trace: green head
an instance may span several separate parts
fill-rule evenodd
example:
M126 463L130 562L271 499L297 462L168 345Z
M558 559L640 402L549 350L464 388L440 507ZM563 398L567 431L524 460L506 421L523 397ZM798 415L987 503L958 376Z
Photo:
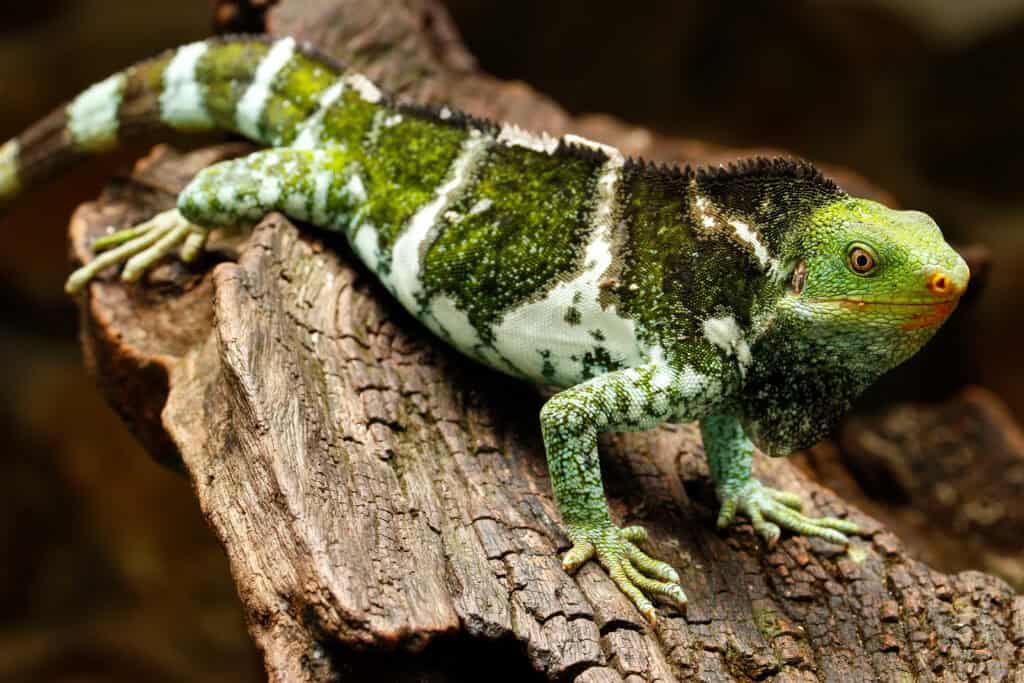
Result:
M869 199L845 198L830 203L808 215L806 228L794 231L787 252L788 261L794 264L787 295L780 301L784 315L793 317L822 339L831 339L836 351L847 357L848 365L874 378L913 355L937 330L955 308L968 283L970 272L964 260L946 243L938 226L928 215L915 211L895 211Z
M930 339L955 308L969 281L969 270L964 260L947 244L933 219L917 211L896 211L869 200L837 196L808 211L787 230L779 252L787 277L784 290L775 303L771 324L753 348L754 363L748 376L744 409L749 430L761 449L777 455L810 445L824 437L857 395L884 373L913 355Z
M699 169L692 178L693 225L706 228L710 239L720 237L747 250L738 252L747 260L731 262L737 286L721 289L716 306L728 308L738 320L751 320L750 357L735 389L739 413L752 440L767 453L783 455L821 440L848 409L852 401L880 376L918 351L950 316L969 282L967 263L947 244L935 222L920 212L891 210L876 202L851 197L811 165L797 160L756 158L717 168ZM758 277L750 266L759 254L752 244L764 246L767 266ZM725 230L718 226L739 226L745 229ZM729 292L738 293L724 304Z

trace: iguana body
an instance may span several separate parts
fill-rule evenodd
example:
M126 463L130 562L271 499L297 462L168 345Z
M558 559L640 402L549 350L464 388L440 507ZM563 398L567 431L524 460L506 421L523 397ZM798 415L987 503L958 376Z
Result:
M650 619L655 613L647 597L658 593L686 603L675 570L639 551L643 529L615 527L605 502L595 441L601 431L649 429L663 422L700 420L710 467L722 503L722 526L741 510L770 543L783 527L842 543L857 527L844 520L804 517L795 496L765 488L749 475L753 443L777 456L818 441L861 390L923 345L952 310L968 281L968 269L927 216L849 197L806 163L783 160L755 160L720 169L666 169L630 160L612 148L571 136L555 139L485 122L451 110L395 104L361 75L344 73L287 39L234 38L190 44L120 73L96 85L0 150L0 198L9 197L76 157L106 149L133 130L163 126L183 130L229 129L270 148L204 169L179 196L177 209L95 243L107 251L71 276L67 289L76 291L107 266L125 262L123 277L131 281L178 245L187 261L199 252L210 229L252 223L275 210L323 229L343 232L363 262L412 315L460 351L499 371L565 389L546 402L540 416L554 490L573 547L562 561L570 571L596 554L618 585Z

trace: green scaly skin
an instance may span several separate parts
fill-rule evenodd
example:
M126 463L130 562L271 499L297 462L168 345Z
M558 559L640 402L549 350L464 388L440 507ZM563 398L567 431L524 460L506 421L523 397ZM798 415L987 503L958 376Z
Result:
M393 103L361 76L344 72L288 39L233 38L188 45L116 74L0 149L0 201L79 158L108 148L129 131L150 128L234 131L270 148L204 169L180 195L176 209L95 241L97 257L71 275L66 289L76 293L108 267L123 263L122 278L131 282L176 248L187 262L201 253L210 230L254 223L273 210L348 237L354 251L400 302L438 336L475 360L515 376L564 388L544 405L540 418L555 496L572 546L562 560L568 572L595 557L648 620L655 620L652 596L687 603L675 569L638 549L646 536L641 527L617 527L605 501L596 443L603 431L646 430L665 422L700 420L710 470L722 506L718 521L724 527L740 512L771 545L784 529L844 544L857 527L846 520L805 516L795 495L766 488L750 476L754 447L778 456L819 441L862 390L921 348L953 310L969 279L968 269L927 216L848 196L805 162L756 159L717 169L665 169L626 159L613 148L569 135L557 140L478 120L446 108L427 109Z

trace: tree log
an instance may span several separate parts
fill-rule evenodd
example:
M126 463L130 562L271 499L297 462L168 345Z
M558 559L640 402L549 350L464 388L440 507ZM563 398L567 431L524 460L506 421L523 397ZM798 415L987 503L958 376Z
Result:
M1024 435L1007 408L993 393L974 385L939 404L898 403L878 414L851 416L839 432L839 448L843 465L875 501L888 501L885 516L901 534L914 539L914 547L923 559L948 569L983 568L1008 580L1018 590L1024 587L1024 511L1018 503L1024 496Z
M207 519L225 547L254 638L273 681L498 679L503 680L1024 680L1024 600L998 579L974 571L945 576L910 558L895 535L782 460L758 459L756 470L768 483L801 493L817 513L851 517L870 532L845 551L822 541L787 536L773 549L764 549L747 524L715 532L716 503L697 432L690 424L602 438L600 451L614 515L619 522L644 524L651 533L648 550L679 568L692 605L686 615L663 605L657 625L650 628L594 562L568 577L558 558L568 547L550 491L537 417L545 393L474 365L432 339L359 265L342 240L299 229L280 215L270 215L244 240L216 242L206 260L193 266L167 262L134 287L109 277L92 285L81 309L84 356L111 402L157 458L187 471ZM422 101L447 101L469 111L557 134L570 130L658 159L716 161L739 153L661 137L602 116L576 120L523 84L500 82L478 72L441 7L431 0L281 2L266 15L270 31L304 38L372 77L392 92ZM230 144L183 155L160 146L124 181L77 211L70 225L75 258L86 258L88 240L108 225L125 226L172 205L174 195L200 167L248 149ZM847 187L869 195L870 187L850 174L836 174Z

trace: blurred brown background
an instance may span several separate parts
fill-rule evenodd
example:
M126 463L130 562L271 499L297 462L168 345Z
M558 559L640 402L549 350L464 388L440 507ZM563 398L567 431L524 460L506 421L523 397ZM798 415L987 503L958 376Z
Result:
M1018 422L1024 415L1024 362L1019 355L1017 298L1024 281L1024 197L1018 189L1024 160L1024 91L1018 83L1024 62L1024 0L837 0L725 3L675 1L624 4L613 0L448 0L465 40L484 68L500 77L528 81L575 112L603 111L669 133L730 145L783 147L814 160L850 167L890 191L902 205L929 211L955 243L985 243L993 256L986 290L964 306L922 358L866 397L861 410L869 412L898 399L943 399L967 382L982 384L1003 399ZM6 371L0 381L0 423L7 435L0 492L0 681L170 680L261 680L263 667L247 636L224 556L201 518L186 480L150 461L103 402L82 370L75 338L75 309L61 291L67 271L65 230L70 212L147 148L139 146L92 164L25 199L0 221L7 247L0 251L0 347ZM208 34L211 10L206 0L160 3L108 0L6 1L0 7L0 140L6 139L95 80L137 59ZM959 570L977 558L962 557L941 569Z

